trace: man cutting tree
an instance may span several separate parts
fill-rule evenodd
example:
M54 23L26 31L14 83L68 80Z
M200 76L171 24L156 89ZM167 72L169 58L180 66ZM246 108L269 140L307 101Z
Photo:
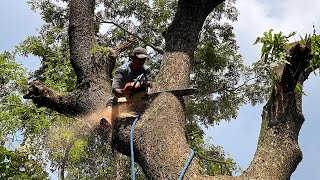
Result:
M131 52L129 56L129 61L117 68L113 77L112 84L112 93L116 96L110 100L107 105L106 118L101 120L101 124L104 126L112 126L113 122L112 122L119 110L114 108L117 104L118 98L123 97L128 97L135 90L141 91L144 93L146 93L148 85L141 83L147 83L146 81L142 82L136 82L138 81L150 74L150 70L144 67L145 62L149 57L145 48L138 47ZM127 104L126 108L129 108L130 104Z

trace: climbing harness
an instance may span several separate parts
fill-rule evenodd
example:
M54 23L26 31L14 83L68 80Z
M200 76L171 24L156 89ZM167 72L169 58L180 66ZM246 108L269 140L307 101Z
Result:
M134 163L134 158L133 141L134 129L136 124L140 117L140 113L136 118L134 122L133 123L131 130L130 137L130 142L131 158L131 166L132 176L132 180L135 180ZM194 156L194 152L191 148L190 150L191 150L189 158L182 171L179 176L178 180L182 180L186 171L192 160Z

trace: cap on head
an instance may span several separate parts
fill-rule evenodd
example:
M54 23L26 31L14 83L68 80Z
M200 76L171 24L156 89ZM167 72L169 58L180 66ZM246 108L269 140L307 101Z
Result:
M139 47L137 48L136 48L132 51L131 56L135 56L142 59L143 58L148 58L147 50L144 48Z

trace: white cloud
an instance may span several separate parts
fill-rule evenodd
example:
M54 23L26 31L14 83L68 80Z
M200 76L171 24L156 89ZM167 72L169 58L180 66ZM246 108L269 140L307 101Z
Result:
M240 52L244 57L247 64L250 64L258 59L261 45L252 45L257 37L262 36L264 32L272 28L276 32L282 31L283 33L288 34L291 32L296 31L298 35L304 36L307 33L313 33L313 23L318 31L320 28L320 13L317 9L320 5L320 1L312 0L303 1L295 0L285 0L279 1L271 0L265 1L267 0L238 0L236 5L240 13L238 21L234 23L235 32L237 37L238 44L240 47ZM295 36L295 40L300 40L299 36Z

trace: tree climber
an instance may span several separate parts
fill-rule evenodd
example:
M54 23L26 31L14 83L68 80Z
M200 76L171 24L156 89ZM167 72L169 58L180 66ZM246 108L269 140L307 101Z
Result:
M150 75L150 70L144 66L145 62L149 57L146 49L139 47L137 48L136 48L130 53L129 57L129 61L117 68L113 77L112 84L112 93L113 93L115 97L109 100L107 104L106 114L106 118L101 119L100 125L105 126L109 126L109 124L112 128L113 123L113 119L118 112L117 111L114 107L117 106L118 98L126 95L124 93L124 89L127 83L130 83L135 81L141 74ZM130 104L131 103L126 103L127 108L129 108ZM143 90L146 91L146 89Z

